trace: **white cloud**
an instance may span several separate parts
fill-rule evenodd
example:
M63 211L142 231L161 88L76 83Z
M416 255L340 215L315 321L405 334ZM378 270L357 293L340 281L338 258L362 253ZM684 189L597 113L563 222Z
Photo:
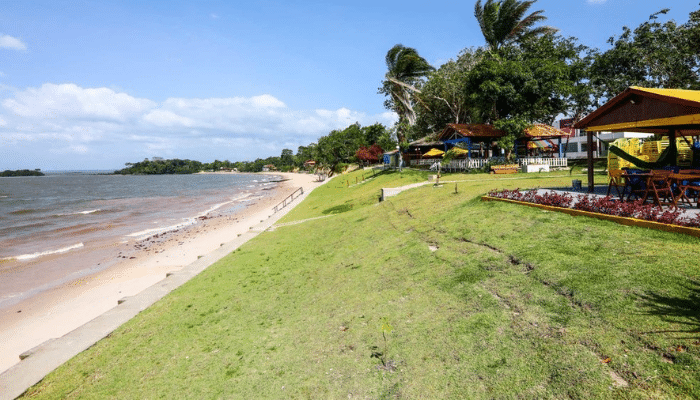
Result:
M16 94L14 98L7 99L1 104L15 114L24 117L82 119L115 120L123 121L127 118L135 116L154 107L156 103L146 99L138 99L123 93L119 93L107 88L91 88L85 89L73 84L55 84L47 83L38 88L30 88Z
M170 111L162 110L153 110L147 114L143 117L144 121L160 127L173 127L177 126L190 127L194 126L194 121L189 118L178 115Z
M153 156L187 158L205 161L214 159L247 160L278 155L283 147L293 149L314 142L334 129L342 129L356 122L366 126L378 122L389 126L397 120L396 114L389 112L371 115L345 108L336 109L294 110L271 94L248 97L207 98L170 98L160 102L134 97L126 93L107 88L83 88L74 84L59 84L47 83L38 88L0 91L0 141L10 147L0 148L0 161L4 151L11 151L15 154L26 154L25 159L42 159L46 164L33 167L45 169L60 169L59 161L67 169L88 169L118 167L125 163ZM97 155L104 156L104 165L93 165ZM85 160L89 165L64 164L68 162L75 163ZM60 158L59 154L68 154L72 156ZM31 167L18 164L15 168Z
M286 106L285 104L272 96L267 94L259 96L255 96L250 99L251 104L255 107L260 108L285 108Z
M7 35L0 35L0 48L3 48L17 50L26 50L26 45L20 40L14 37Z

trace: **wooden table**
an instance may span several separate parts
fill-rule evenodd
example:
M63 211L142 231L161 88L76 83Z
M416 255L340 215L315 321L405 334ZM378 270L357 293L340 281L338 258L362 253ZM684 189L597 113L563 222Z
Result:
M674 199L674 206L676 206L679 199L683 202L684 200L690 207L692 204L686 193L689 190L700 191L700 173L679 173L677 174L672 174L669 179L671 183L676 185L678 187L679 193ZM700 208L700 196L699 194L696 207Z
M640 199L644 198L646 195L648 185L647 184L648 180L653 175L649 172L643 173L632 173L624 172L620 175L624 181L624 186L620 198L621 201L625 201L624 197L629 187L629 193L626 201L630 201L633 194ZM644 182L644 189L639 189L635 190L632 184L636 177L640 182ZM642 192L642 195L638 194Z
M673 172L669 170L652 170L650 173L651 176L646 179L646 187L644 197L641 203L645 203L648 198L651 198L656 205L660 207L662 206L661 200L663 199L664 203L676 207L676 204L670 181L670 177Z

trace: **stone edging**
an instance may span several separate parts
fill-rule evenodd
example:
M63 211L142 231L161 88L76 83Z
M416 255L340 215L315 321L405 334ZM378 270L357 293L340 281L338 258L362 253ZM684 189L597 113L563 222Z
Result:
M521 205L552 211L565 213L574 216L583 216L606 220L629 226L635 226L675 233L679 233L693 236L700 237L700 228L685 227L676 225L670 225L652 221L648 221L629 217L624 217L605 214L567 208L550 206L533 203L487 196L482 196L481 201L499 201Z

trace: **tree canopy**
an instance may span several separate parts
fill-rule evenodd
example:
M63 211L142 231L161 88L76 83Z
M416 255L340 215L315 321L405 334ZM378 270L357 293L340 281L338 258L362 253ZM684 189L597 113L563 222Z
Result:
M419 85L424 77L434 69L425 59L421 57L415 49L398 44L388 51L385 59L388 70L379 92L389 97L385 102L385 106L398 114L399 118L399 122L408 124L410 126L416 123L416 114L414 110L415 99L414 95L420 92Z
M534 27L535 24L546 19L541 9L526 15L530 8L537 0L520 1L516 0L488 0L482 5L481 0L476 1L474 13L486 42L488 48L497 53L502 46L530 39L546 33L554 33L556 29L546 26Z
M11 177L32 176L44 176L45 174L40 171L40 169L31 170L25 169L21 169L23 170L5 170L1 172L0 173L0 177Z
M686 89L700 89L700 11L690 12L688 23L677 24L673 19L661 24L659 17L666 14L670 9L663 9L650 16L648 20L633 30L626 26L622 28L622 33L617 37L612 37L607 41L612 47L608 50L597 55L591 69L591 84L596 90L597 104L601 104L631 86Z

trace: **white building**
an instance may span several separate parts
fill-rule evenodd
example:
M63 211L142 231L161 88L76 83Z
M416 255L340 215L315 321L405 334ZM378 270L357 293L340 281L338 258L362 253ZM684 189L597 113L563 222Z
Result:
M562 138L562 146L565 146L564 151L566 159L583 159L587 158L587 136L585 130L573 129L573 119L563 119L554 122L554 127L570 134L569 138ZM607 157L609 144L615 140L621 138L647 138L653 136L653 134L647 133L625 132L600 132L593 138L594 148L593 157Z

